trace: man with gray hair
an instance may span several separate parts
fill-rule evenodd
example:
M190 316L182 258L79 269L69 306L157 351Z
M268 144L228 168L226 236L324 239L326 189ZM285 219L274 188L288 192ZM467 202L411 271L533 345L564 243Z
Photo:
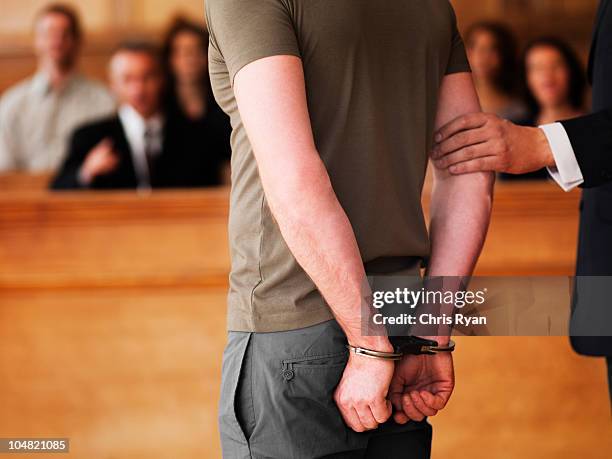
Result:
M159 51L155 45L147 42L132 41L123 43L114 52L109 65L109 77L113 91L120 105L116 114L82 126L72 135L65 161L52 182L52 189L133 189L148 190L155 188L181 186L190 171L191 159L190 150L183 137L181 127L174 118L166 116L162 102L164 78Z

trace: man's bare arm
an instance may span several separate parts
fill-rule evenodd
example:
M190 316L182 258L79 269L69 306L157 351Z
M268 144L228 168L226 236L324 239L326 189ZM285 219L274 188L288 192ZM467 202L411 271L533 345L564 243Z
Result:
M338 322L353 345L389 352L393 349L386 336L361 336L361 307L364 301L365 272L356 239L350 223L335 194L329 177L315 146L308 112L301 59L293 56L274 56L255 61L242 68L235 77L234 88L239 110L256 158L265 195L285 241L296 259L314 282L330 306ZM393 362L364 358L351 353L341 381L336 389L335 400L347 424L356 431L373 429L391 416L391 407L386 398L394 367Z
M434 183L432 191L430 211L430 233L432 249L431 258L427 274L431 276L458 276L453 279L446 279L444 288L452 290L459 287L459 277L471 275L483 246L489 224L493 195L494 174L489 172L480 172L462 175L453 175L446 169L434 167ZM471 113L481 111L470 73L458 73L445 76L440 89L438 112L436 118L436 128L465 113ZM449 341L447 336L439 336L435 339L442 343ZM446 335L449 330L444 330L439 334Z
M466 276L471 275L483 246L489 223L493 197L494 174L489 172L480 172L458 176L450 174L447 170L434 167L434 184L432 192L430 211L431 217L430 228L432 251L428 274L432 276ZM445 76L440 89L439 107L436 119L436 129L461 115L481 111L470 73L458 73Z
M491 209L494 177L491 173L480 173L458 176L453 176L446 170L434 168L434 181L430 209L431 218L430 231L432 252L427 274L433 276L466 276L471 274L481 250L488 226ZM390 389L390 397L396 409L394 416L396 422L403 424L409 420L420 421L427 416L433 416L446 406L454 387L454 373L452 357L447 352L431 356L405 356L398 365ZM465 112L481 111L470 74L458 73L444 77L440 90L436 126L440 126ZM448 344L448 330L443 330L437 335L426 337L435 339L441 345ZM444 289L455 290L459 285L456 278L445 279ZM451 310L441 312L450 314Z
M267 200L287 244L297 260L314 282L329 304L351 343L379 348L388 348L387 339L361 337L360 308L363 301L363 283L365 276L363 264L352 227L333 190L328 174L315 147L307 106L301 60L292 56L275 56L257 61L242 69L235 78L235 92L241 116L254 151Z

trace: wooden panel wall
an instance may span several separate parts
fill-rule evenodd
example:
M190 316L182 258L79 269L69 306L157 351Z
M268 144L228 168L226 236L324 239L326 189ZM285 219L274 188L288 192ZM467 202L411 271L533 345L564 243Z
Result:
M22 288L119 287L156 285L173 286L225 285L229 264L226 229L227 215L227 190L222 188L209 190L157 192L147 195L119 192L73 192L51 193L41 189L25 189L26 186L44 186L49 177L15 174L0 176L0 257L5 262L0 265L0 287ZM497 184L492 221L487 241L477 269L479 275L571 275L574 267L578 222L579 191L561 193L554 184L546 182L504 183ZM427 191L423 202L427 209Z
M204 0L66 0L80 12L87 34L87 40L82 52L81 67L86 74L99 79L106 79L106 63L110 53L117 41L134 35L159 39L169 21L179 13L200 21L204 20ZM490 19L501 20L512 26L523 41L541 34L557 34L569 40L585 58L588 51L591 28L598 0L452 0L462 29L478 19ZM0 93L15 82L32 72L36 65L31 48L31 31L34 14L48 0L3 0L0 24Z

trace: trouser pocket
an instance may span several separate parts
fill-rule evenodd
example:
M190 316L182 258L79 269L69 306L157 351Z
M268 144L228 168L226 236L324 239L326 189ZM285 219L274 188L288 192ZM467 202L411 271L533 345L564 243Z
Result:
M294 449L298 452L294 457L305 457L316 458L335 452L357 449L364 446L366 440L347 427L334 400L334 392L342 377L348 358L348 351L338 353L334 353L287 359L282 360L280 371L283 377L285 413L301 413L299 419L296 418L296 435L292 438Z
M284 381L291 381L295 375L295 369L299 369L299 373L304 374L310 371L319 372L322 370L343 370L346 365L348 358L348 351L327 354L293 358L282 360L282 374Z
M255 418L254 428L249 438L249 447L253 458L295 459L313 459L333 453L365 448L368 436L355 433L346 426L333 398L334 392L341 378L348 359L345 335L334 320L314 326L291 331L253 334L250 345L252 352L251 397L254 409L251 414L246 410L242 421L246 428L250 416ZM240 412L246 406L239 403Z

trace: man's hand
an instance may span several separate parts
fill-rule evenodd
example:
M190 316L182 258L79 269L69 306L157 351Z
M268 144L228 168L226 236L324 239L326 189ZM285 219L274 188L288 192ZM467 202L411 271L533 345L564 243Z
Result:
M450 397L454 387L454 374L452 354L443 352L435 355L410 355L403 358L397 366L391 383L389 396L395 410L394 419L398 424L404 424L410 420L421 421L427 416L435 416L437 412L445 407Z
M105 138L92 149L88 154L81 168L79 175L81 182L88 185L95 177L109 172L115 169L118 163L118 157L113 148L112 140L108 138Z
M387 399L389 387L394 371L395 365L394 361L387 361L361 356L351 353L341 380L334 394L334 399L347 425L355 431L360 432L367 430L375 429L390 418L392 410L391 404Z
M522 127L491 114L473 113L459 117L440 128L435 135L435 144L431 155L435 166L441 169L448 169L451 174L493 171L520 174L536 171L544 167L556 165L545 133L540 128Z

